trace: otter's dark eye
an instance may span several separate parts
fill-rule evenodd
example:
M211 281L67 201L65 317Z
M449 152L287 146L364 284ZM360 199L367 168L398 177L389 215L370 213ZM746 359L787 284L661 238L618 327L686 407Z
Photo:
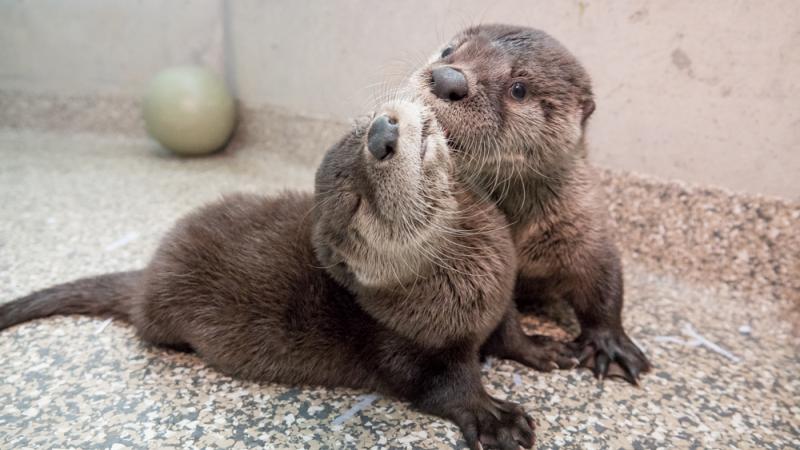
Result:
M453 53L453 49L452 47L448 47L442 51L441 58L445 58L452 54Z
M515 82L511 87L510 92L511 96L518 100L522 100L525 97L527 90L526 86L521 82Z

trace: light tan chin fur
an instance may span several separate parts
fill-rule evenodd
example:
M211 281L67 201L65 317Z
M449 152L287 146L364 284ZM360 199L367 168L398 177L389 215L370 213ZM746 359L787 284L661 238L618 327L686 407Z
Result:
M423 122L432 112L420 104L399 100L385 104L375 115L385 114L397 118L400 125L400 137L396 153L389 161L373 163L377 165L395 165L394 169L387 173L396 177L402 173L401 188L394 192L393 206L398 214L395 233L386 233L387 222L380 220L363 208L356 212L352 224L363 238L368 251L360 252L362 258L350 254L350 267L360 283L366 286L384 286L396 283L405 283L418 277L426 272L431 263L429 254L437 254L436 250L441 243L441 229L447 226L450 214L442 212L428 219L425 225L412 229L407 225L402 225L403 216L423 215L425 201L420 185L431 181L425 177L425 169L436 170L437 181L449 183L450 162L445 138L435 122L434 128L422 143L426 147L424 158L420 145ZM456 212L458 205L453 197L442 199L444 210ZM364 151L369 152L365 145Z
M406 284L426 275L430 268L431 263L422 253L421 248L432 249L439 245L436 238L438 234L430 227L415 233L412 239L403 244L395 242L372 245L369 253L370 257L362 260L354 258L350 260L350 267L358 282L364 286L371 287L390 286L396 284Z

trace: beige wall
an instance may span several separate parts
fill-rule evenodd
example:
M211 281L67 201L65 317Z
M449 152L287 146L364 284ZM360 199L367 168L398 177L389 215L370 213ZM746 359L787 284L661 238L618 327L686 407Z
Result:
M0 0L0 89L78 95L101 93L138 95L150 77L165 66L190 63L205 64L222 71L224 58L223 50L222 3L208 0L175 1L153 0L126 1L118 0Z
M547 30L575 52L593 75L599 105L590 127L593 159L604 165L733 189L800 199L800 4L797 0L747 1L571 1L521 0L489 2L475 0L425 1L232 0L227 11L220 1L54 1L0 1L0 89L49 90L64 93L114 92L135 95L151 74L164 65L188 62L205 62L227 72L241 99L249 105L272 104L309 114L344 118L366 111L388 86L398 82L434 49L462 26L479 22L499 21L530 25ZM230 38L225 42L222 24L228 21Z

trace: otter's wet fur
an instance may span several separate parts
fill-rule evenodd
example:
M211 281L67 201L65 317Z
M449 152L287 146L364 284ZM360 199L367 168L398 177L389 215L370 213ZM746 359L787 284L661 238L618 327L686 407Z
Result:
M380 391L412 402L420 410L452 420L460 426L470 448L481 448L481 443L508 448L533 446L533 421L518 405L491 397L481 384L478 350L511 306L516 269L515 248L505 219L495 206L470 193L453 176L445 139L434 118L423 108L408 102L391 102L375 114L388 116L400 128L390 156L378 161L367 148L367 130L376 122L364 121L328 151L317 173L315 195L288 192L277 196L233 195L206 206L181 219L164 238L148 266L143 270L92 277L48 288L0 306L0 329L33 319L58 314L109 315L132 323L141 339L157 345L193 351L221 371L240 378L281 383L352 387Z
M454 37L411 77L412 90L434 111L448 137L461 180L474 191L496 203L509 220L517 250L519 273L515 299L520 308L554 298L567 300L575 310L582 332L569 348L601 378L610 370L636 384L640 373L651 368L647 359L625 332L622 323L623 293L622 264L607 228L607 216L598 193L595 171L587 161L585 128L595 108L590 78L576 58L556 40L542 31L525 27L489 24L468 28ZM520 353L519 326L507 320L483 350L487 353L509 358ZM558 344L540 336L541 360L560 350Z

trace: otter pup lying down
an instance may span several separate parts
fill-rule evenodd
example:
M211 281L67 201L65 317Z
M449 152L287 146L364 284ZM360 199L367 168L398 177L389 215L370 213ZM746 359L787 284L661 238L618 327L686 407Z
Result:
M371 121L362 123L329 150L316 174L316 194L286 193L277 196L235 195L199 209L184 218L166 235L149 265L142 270L101 275L51 287L0 306L0 330L32 319L58 314L110 315L132 323L141 339L159 345L196 351L204 360L224 372L240 378L281 383L353 387L380 391L412 402L419 410L455 421L472 449L481 448L481 443L505 448L530 447L534 441L533 421L518 405L491 397L481 384L478 351L511 306L516 270L515 248L504 217L492 204L480 201L453 177L445 138L433 116L417 104L397 101L384 105Z

